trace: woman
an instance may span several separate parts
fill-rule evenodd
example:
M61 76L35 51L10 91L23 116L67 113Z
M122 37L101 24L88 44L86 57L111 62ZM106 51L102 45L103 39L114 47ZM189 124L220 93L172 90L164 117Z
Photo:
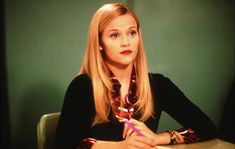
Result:
M94 15L90 24L87 47L80 73L71 83L67 90L57 129L56 143L56 147L61 149L90 148L109 148L142 149L155 148L159 145L167 144L188 143L196 142L208 139L213 138L215 133L215 126L211 121L197 106L190 102L178 88L167 78L159 74L149 74L140 30L140 24L134 12L124 5L119 3L104 4ZM162 111L166 112L182 125L182 129L168 131L161 133L156 133L160 117Z

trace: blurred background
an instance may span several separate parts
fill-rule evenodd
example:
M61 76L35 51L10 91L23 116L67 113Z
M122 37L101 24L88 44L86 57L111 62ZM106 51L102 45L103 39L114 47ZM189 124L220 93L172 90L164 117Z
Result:
M147 56L150 71L156 73L160 73L170 78L185 94L190 100L201 108L213 121L218 127L225 101L235 73L235 47L234 28L235 24L234 17L234 0L183 0L179 1L169 0L123 0L119 1L107 0L24 0L19 1L15 0L8 0L2 3L1 16L3 23L1 26L1 81L1 126L1 148L6 149L10 148L29 149L37 148L36 128L38 120L43 114L60 111L62 106L65 91L71 80L78 74L86 45L87 34L89 22L92 16L97 9L105 3L116 2L121 2L126 4L134 10L139 18ZM158 131L163 131L174 128L178 128L179 124L169 117L166 113L162 113L160 124Z

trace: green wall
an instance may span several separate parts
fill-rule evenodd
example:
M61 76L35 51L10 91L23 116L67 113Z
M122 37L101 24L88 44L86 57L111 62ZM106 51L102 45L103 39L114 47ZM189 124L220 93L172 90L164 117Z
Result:
M7 69L8 79L12 144L12 148L20 148L29 149L36 148L36 129L37 123L41 115L47 113L60 111L63 101L63 97L67 86L79 70L86 43L88 25L91 17L95 10L104 3L113 2L106 0L99 1L75 0L55 0L48 1L26 0L19 1L13 0L7 0L5 8ZM183 0L179 1L167 0L128 0L123 2L129 4L135 11L139 17L141 24L150 71L161 73L171 78L186 95L206 113L210 116L213 121L218 124L223 106L229 87L234 76L235 55L234 50L234 2L231 0L220 1L220 0ZM159 131L163 131L173 127L177 128L178 124L164 113L161 119Z
M222 1L218 0L183 0L179 1L169 0L155 0L147 1L135 1L135 9L142 24L142 29L150 70L153 72L159 72L171 78L186 95L206 113L210 116L213 121L218 124L226 96L233 79L235 79L235 40L234 35L235 31L234 12L234 1L230 0L226 0ZM164 113L164 117L160 126L161 130L174 127L178 127L175 122Z

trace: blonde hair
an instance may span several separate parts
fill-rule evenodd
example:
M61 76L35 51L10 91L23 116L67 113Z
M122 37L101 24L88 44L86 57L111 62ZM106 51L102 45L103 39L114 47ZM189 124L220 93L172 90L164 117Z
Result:
M85 54L82 65L80 71L81 74L86 74L92 79L93 92L96 114L93 121L93 125L100 123L107 122L111 106L110 105L110 91L112 91L112 84L110 80L108 71L107 66L99 49L101 41L101 37L102 33L107 25L114 19L119 16L123 15L128 14L132 15L136 21L139 34L139 48L134 64L136 70L137 92L136 90L138 101L134 104L138 107L136 112L141 114L140 121L144 121L153 115L154 110L153 106L153 102L151 90L148 73L147 64L142 38L139 21L133 11L128 8L127 6L120 3L113 3L111 4L106 4L96 11L92 18L89 28L87 48Z

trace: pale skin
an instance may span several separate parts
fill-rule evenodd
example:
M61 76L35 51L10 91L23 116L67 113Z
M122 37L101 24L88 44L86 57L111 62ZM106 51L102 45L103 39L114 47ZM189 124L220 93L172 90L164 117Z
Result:
M107 64L111 70L117 78L121 84L121 88L120 90L122 100L128 91L133 66L133 62L138 52L139 42L139 36L136 22L133 16L129 14L125 14L114 19L105 29L102 34L102 47L105 53L105 60ZM157 145L170 144L170 137L168 133L157 134L149 129L144 123L134 119L130 119L130 122L135 125L136 128L139 129L144 136L139 136L131 129L126 125L124 126L123 135L124 141L106 141L98 140L92 147L92 149L101 149L105 148L120 149L152 149L157 148Z

